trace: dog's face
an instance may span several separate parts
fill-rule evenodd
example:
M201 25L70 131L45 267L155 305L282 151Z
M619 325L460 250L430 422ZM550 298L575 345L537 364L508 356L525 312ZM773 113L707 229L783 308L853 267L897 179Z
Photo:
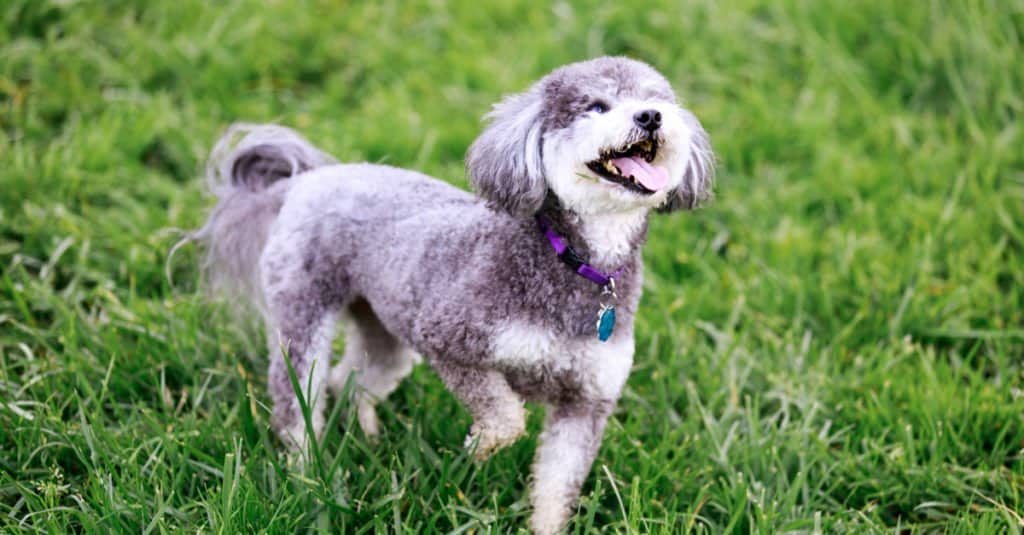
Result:
M580 213L615 212L646 208L669 210L695 207L710 195L712 155L707 136L692 113L680 107L668 82L647 64L623 58L600 58L558 68L525 93L504 99L489 116L493 122L470 148L467 163L470 176L479 193L494 205L521 217L535 214L550 189L566 207Z

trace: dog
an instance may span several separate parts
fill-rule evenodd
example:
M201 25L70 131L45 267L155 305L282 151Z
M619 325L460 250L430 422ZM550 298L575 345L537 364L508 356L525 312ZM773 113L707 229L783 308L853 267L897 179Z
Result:
M622 57L603 57L559 67L522 93L504 98L487 116L489 124L467 150L466 170L477 196L415 171L374 164L340 164L291 129L273 125L234 125L214 148L206 175L218 203L195 237L206 245L205 265L215 287L250 299L265 320L270 358L268 377L273 429L290 449L303 452L309 439L299 394L308 402L312 431L323 432L326 393L338 395L351 377L358 423L369 438L380 433L375 405L391 393L422 356L474 418L464 443L481 461L526 433L526 400L546 405L546 418L532 470L530 529L539 535L559 532L570 518L634 358L634 321L643 279L641 252L650 213L694 209L712 196L713 156L707 133L693 114L679 105L670 83L650 65ZM347 326L344 356L332 367L331 346L340 322Z

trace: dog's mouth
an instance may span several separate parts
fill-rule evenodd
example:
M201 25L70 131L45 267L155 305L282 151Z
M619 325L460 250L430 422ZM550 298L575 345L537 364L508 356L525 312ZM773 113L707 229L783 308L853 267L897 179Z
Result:
M666 187L669 181L668 171L663 167L652 165L656 157L659 146L656 140L648 138L618 149L603 150L599 159L587 163L587 167L601 178L635 192L646 195L650 195Z

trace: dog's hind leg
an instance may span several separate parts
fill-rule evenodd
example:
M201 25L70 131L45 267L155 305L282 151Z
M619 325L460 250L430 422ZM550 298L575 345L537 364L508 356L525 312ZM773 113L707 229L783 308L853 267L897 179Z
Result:
M384 327L367 301L360 299L348 306L348 316L351 321L346 333L346 346L342 361L330 371L329 387L334 395L341 393L350 376L354 376L355 388L353 399L356 405L359 424L365 434L372 438L379 434L379 423L375 408L378 402L387 397L410 372L419 359L418 355L404 345Z
M268 341L270 352L269 381L268 386L273 403L272 426L280 438L292 449L305 453L308 442L305 416L292 382L289 363L309 411L312 431L317 437L321 436L324 426L325 385L330 363L331 346L336 330L338 309L294 300L288 303L271 299L269 304Z
M435 370L450 390L471 411L474 421L466 438L465 447L471 448L475 445L474 456L481 461L486 459L499 450L513 443L526 433L526 412L522 397L512 390L505 377L499 371L469 367L442 361L431 362Z
M309 410L309 422L314 436L321 437L324 427L325 388L330 368L331 350L341 309L351 300L346 277L337 269L309 269L293 261L306 244L293 239L288 233L272 236L261 258L261 262L270 357L268 388L273 403L272 426L280 438L294 450L307 453L308 436L305 416L297 393L301 394ZM292 370L298 386L298 392L293 387Z

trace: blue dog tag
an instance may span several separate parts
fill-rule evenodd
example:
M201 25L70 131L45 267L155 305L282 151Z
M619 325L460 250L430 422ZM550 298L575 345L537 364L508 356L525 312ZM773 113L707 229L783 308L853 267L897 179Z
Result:
M599 318L597 323L598 339L603 342L609 339L613 331L615 324L616 314L614 306L610 306L602 305L601 309L599 312Z

